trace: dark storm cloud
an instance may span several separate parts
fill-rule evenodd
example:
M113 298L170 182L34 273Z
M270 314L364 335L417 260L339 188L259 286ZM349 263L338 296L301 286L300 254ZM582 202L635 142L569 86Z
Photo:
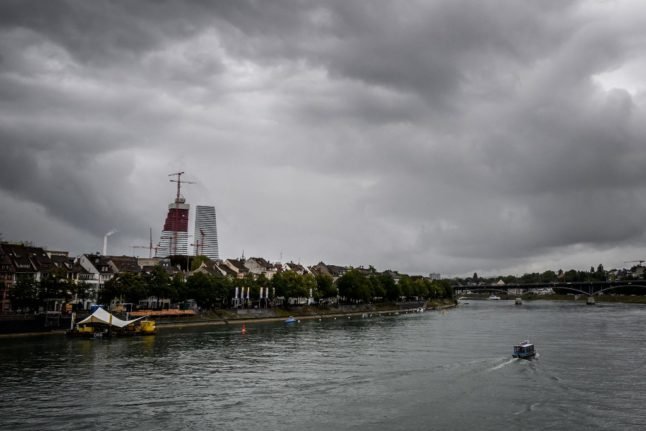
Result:
M622 246L643 249L646 202L644 97L626 88L605 89L598 78L628 65L643 52L645 40L636 3L479 1L469 0L403 2L334 1L321 3L292 0L266 2L250 1L181 2L169 1L5 1L0 3L0 137L3 149L0 173L0 189L13 199L39 205L48 216L83 232L99 235L116 226L123 234L122 247L144 239L148 225L161 225L166 204L172 195L167 173L184 169L201 183L185 191L223 204L221 220L236 253L250 244L262 253L290 247L303 259L365 264L417 272L470 272L557 261L575 249L596 257ZM16 225L0 228L25 232ZM263 218L253 217L263 207Z

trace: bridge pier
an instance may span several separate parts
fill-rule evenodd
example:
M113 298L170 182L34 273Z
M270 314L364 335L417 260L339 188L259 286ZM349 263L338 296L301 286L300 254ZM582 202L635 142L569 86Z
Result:
M595 305L595 300L593 296L588 296L586 302L587 305Z

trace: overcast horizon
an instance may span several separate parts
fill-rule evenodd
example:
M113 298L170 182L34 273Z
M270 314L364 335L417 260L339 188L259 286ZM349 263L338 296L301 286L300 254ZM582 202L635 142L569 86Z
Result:
M646 92L646 2L635 0L566 1L458 0L393 2L380 0L301 1L2 1L0 7L0 231L4 240L29 241L49 249L69 250L73 255L101 251L105 233L117 230L109 239L108 254L148 256L148 251L131 247L148 245L150 227L156 244L175 188L168 174L185 171L182 193L191 207L191 232L196 204L216 207L221 258L258 256L273 260L374 267L414 274L439 273L443 276L488 276L575 269L631 267L630 261L646 259Z

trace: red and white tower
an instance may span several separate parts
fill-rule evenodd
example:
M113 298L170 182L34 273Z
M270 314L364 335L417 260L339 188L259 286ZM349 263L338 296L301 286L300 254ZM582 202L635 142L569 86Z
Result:
M161 235L159 246L157 250L156 256L161 257L166 257L172 255L188 255L188 231L189 213L190 205L186 203L185 198L181 195L180 191L182 183L192 183L192 182L180 180L184 172L169 174L169 176L177 176L176 180L172 179L169 181L177 183L177 192L175 201L169 204L168 212Z

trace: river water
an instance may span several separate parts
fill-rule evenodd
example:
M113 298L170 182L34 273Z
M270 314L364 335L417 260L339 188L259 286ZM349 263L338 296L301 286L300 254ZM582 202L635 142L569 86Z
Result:
M58 336L0 339L0 430L89 430L157 429L172 430L488 430L510 429L549 430L646 430L646 306L620 304L589 306L578 303L537 301L515 306L512 301L472 301L453 310L374 317L301 322L288 328L279 323L247 324L247 334L241 334L239 325L169 329L151 337L104 340L68 339ZM511 358L512 345L526 338L535 343L540 356L534 362Z

